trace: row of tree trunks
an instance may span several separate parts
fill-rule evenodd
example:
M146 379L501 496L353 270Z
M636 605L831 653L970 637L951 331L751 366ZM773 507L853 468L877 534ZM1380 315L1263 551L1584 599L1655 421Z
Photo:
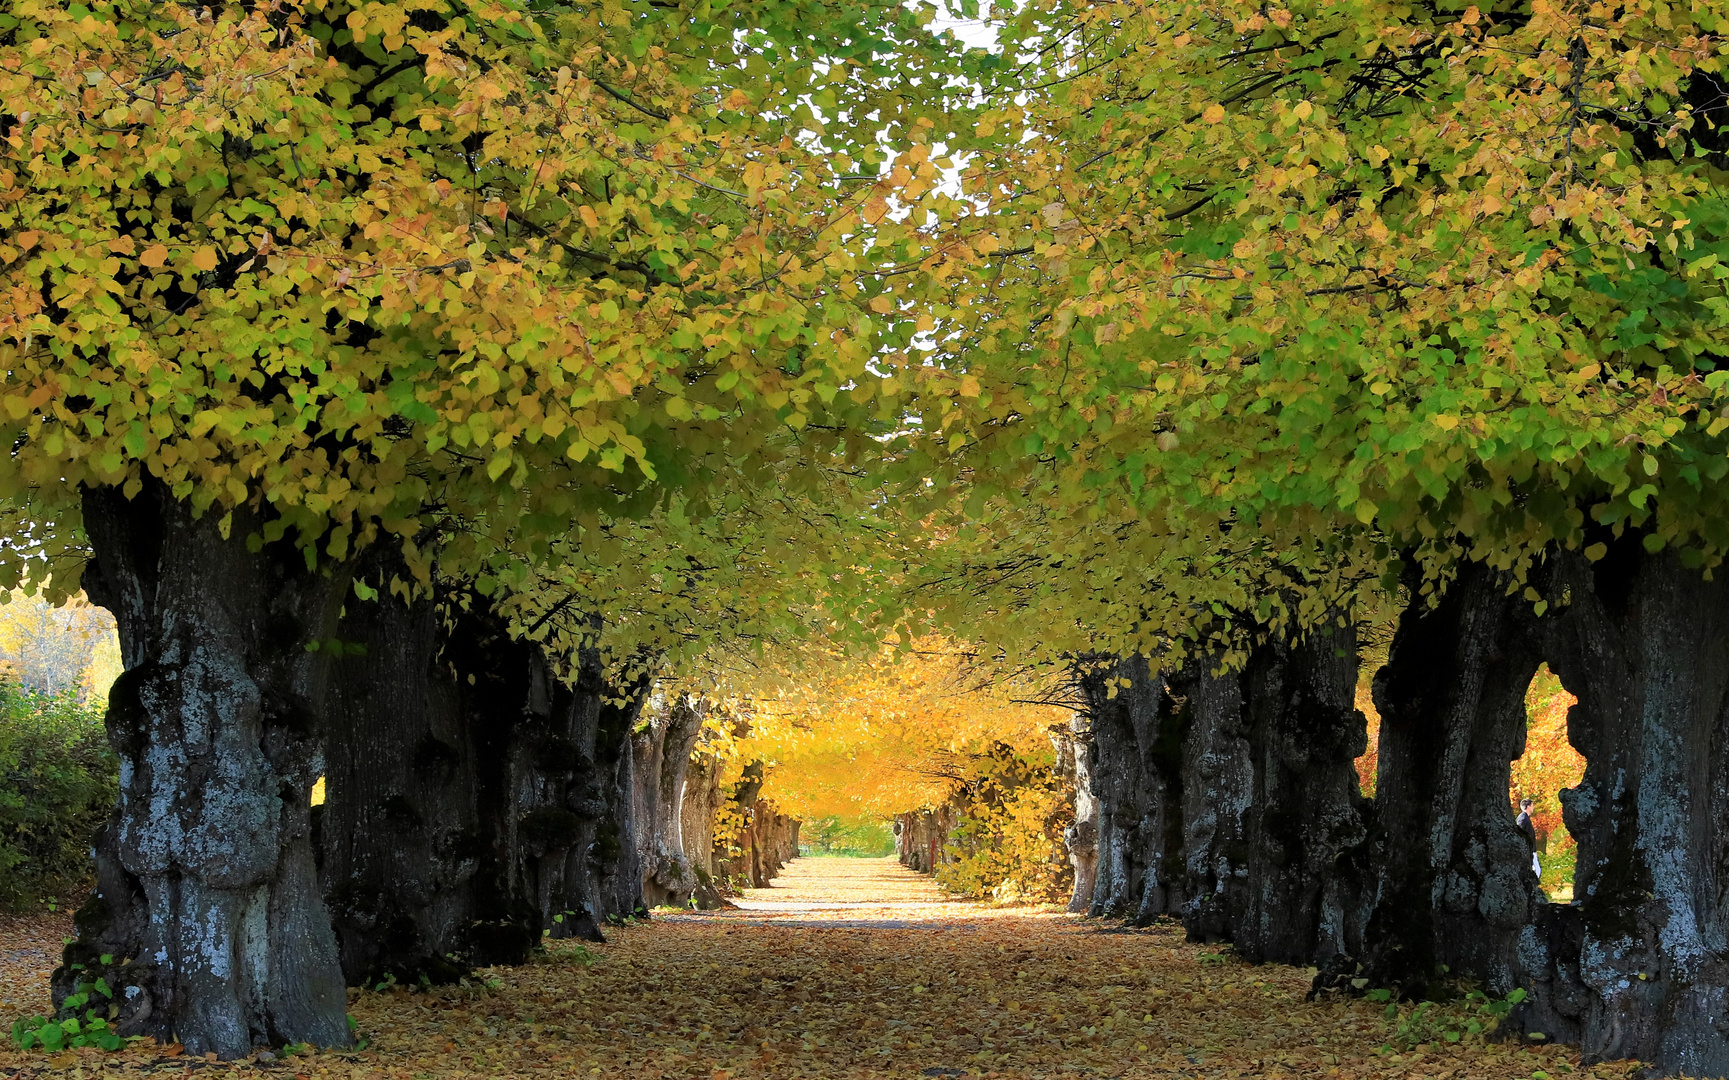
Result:
M580 657L577 682L567 686L540 645L511 637L506 623L479 598L451 595L407 604L391 599L350 605L341 632L366 650L338 661L327 750L326 802L320 813L321 876L341 947L344 976L357 985L390 976L403 980L449 981L475 965L522 963L544 935L598 939L607 917L637 912L642 901L630 888L634 859L611 835L626 832L635 815L628 755L621 752L641 695L607 685L592 650Z
M801 822L781 812L774 803L761 797L765 773L763 762L748 763L738 781L728 786L722 778L723 763L706 753L685 754L683 787L678 812L682 820L679 837L690 884L683 903L692 903L702 911L730 906L727 898L741 888L764 888L798 852ZM680 738L680 744L694 747L699 740L695 733ZM670 729L675 736L681 730L675 722ZM716 829L719 822L727 822L727 829Z
M1437 992L1437 981L1466 979L1499 996L1521 987L1529 995L1513 1017L1522 1030L1581 1044L1588 1060L1638 1057L1673 1073L1729 1075L1729 720L1729 583L1707 578L1629 534L1594 563L1575 553L1555 552L1525 582L1548 600L1544 615L1488 566L1464 563L1437 603L1420 600L1406 611L1372 690L1381 719L1376 799L1360 798L1351 761L1365 749L1363 718L1352 706L1358 658L1348 629L1260 647L1232 674L1197 668L1157 676L1138 659L1092 669L1081 680L1091 731L1091 784L1098 806L1097 877L1090 911L1144 921L1159 914L1179 915L1196 940L1231 940L1247 958L1322 965L1318 984L1387 986L1413 997ZM1515 828L1508 798L1510 766L1524 751L1527 688L1545 661L1580 700L1569 715L1569 739L1589 762L1580 785L1562 793L1565 820L1579 847L1575 904L1550 905L1537 885L1530 842Z
M745 822L729 851L722 853L719 859L724 879L753 888L767 888L779 871L797 854L800 822L780 812L773 803L760 797L761 771L758 764L754 776L749 771L733 795L736 812L741 813Z
M730 906L726 896L732 891L721 864L726 856L717 839L716 824L730 795L722 779L722 762L710 755L696 753L688 763L681 810L684 851L695 881L690 902L700 910L715 910Z
M1365 837L1365 815L1351 762L1364 750L1365 721L1353 706L1356 654L1350 630L1318 632L1295 647L1274 643L1257 648L1241 671L1220 672L1202 660L1169 675L1157 674L1140 658L1085 669L1079 679L1091 732L1090 755L1076 769L1087 773L1097 807L1096 874L1089 913L1125 917L1142 926L1161 916L1178 917L1195 940L1232 942L1248 957L1308 964L1338 952L1345 945L1355 903L1348 860Z
M94 550L84 588L117 617L126 669L111 691L107 725L122 767L120 805L97 843L98 884L53 981L57 1003L100 976L120 993L119 1029L230 1058L293 1041L340 1047L349 1041L344 985L382 978L445 980L476 964L520 962L545 934L598 937L604 920L644 912L630 737L649 685L606 686L597 655L584 654L574 686L563 682L541 646L516 639L478 596L343 602L355 573L386 579L398 568L377 552L315 571L291 541L247 542L269 526L241 509L225 521L194 515L159 485L149 482L133 500L110 488L87 492L83 519ZM322 775L327 799L314 818L310 792Z

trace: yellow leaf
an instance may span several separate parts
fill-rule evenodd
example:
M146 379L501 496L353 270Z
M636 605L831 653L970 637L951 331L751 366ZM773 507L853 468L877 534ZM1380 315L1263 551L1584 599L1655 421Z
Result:
M195 268L202 271L211 271L215 269L218 263L218 254L214 248L202 248L192 257L192 263Z
M965 375L960 379L959 392L962 397L971 398L977 398L981 392L980 384L976 376L970 375Z
M1459 422L1459 418L1448 414L1438 414L1432 418L1437 427L1445 431L1450 431L1456 428Z
M585 204L579 207L579 214L583 221L591 228L599 228L600 223L597 215L594 209L589 205Z
M1224 109L1221 105L1215 103L1207 107L1203 112L1202 117L1205 122L1209 124L1216 124L1220 123L1225 119L1226 113Z
M162 266L167 259L168 251L164 245L156 244L145 249L139 256L139 263L143 266L155 268Z
M880 314L886 314L893 310L894 305L892 298L886 295L878 295L869 301L869 307L874 311Z

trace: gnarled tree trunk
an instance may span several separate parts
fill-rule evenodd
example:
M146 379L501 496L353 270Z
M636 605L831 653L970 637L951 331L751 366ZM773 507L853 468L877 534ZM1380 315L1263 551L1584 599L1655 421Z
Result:
M450 982L465 972L471 959L470 931L477 899L473 884L484 851L476 801L476 763L466 699L466 676L441 655L443 618L433 597L422 597L411 604L389 595L370 602L350 601L338 631L348 647L335 662L324 743L326 765L325 804L316 809L320 875L338 939L344 976L354 986L391 976L403 981ZM389 563L369 553L364 569L387 568Z
M1511 762L1523 754L1526 719L1524 696L1541 661L1539 631L1528 601L1508 595L1501 576L1481 563L1465 563L1435 608L1418 599L1403 615L1386 665L1375 677L1374 694L1381 721L1374 833L1370 842L1378 873L1361 959L1372 981L1420 995L1442 967L1477 978L1494 993L1512 990L1519 972L1518 944L1522 928L1534 919L1540 899L1529 840L1515 828L1508 795Z
M572 839L540 864L546 928L554 938L573 937L604 941L601 925L612 919L643 914L637 845L629 737L652 683L645 677L622 688L607 681L598 651L586 650L579 659L578 679L574 687L561 687L554 711L572 766L536 787L536 807L568 813Z
M1090 915L1126 917L1145 926L1158 916L1179 914L1184 901L1183 808L1183 753L1190 713L1167 692L1164 678L1153 675L1145 658L1135 657L1084 672L1079 681L1093 737L1089 770L1098 810L1098 861Z
M690 758L702 729L704 714L700 702L682 695L651 711L649 722L632 735L633 775L638 778L634 793L637 822L636 849L643 872L643 898L648 906L686 906L698 885L696 874L685 852L683 836L683 809Z
M1524 958L1532 973L1533 1002L1525 1026L1579 1040L1587 1060L1633 1058L1654 1062L1667 1072L1703 1076L1729 1075L1729 581L1720 567L1710 581L1671 554L1646 554L1636 533L1611 542L1607 556L1595 564L1564 554L1552 595L1567 602L1554 618L1550 664L1578 701L1568 716L1569 741L1588 759L1582 782L1562 795L1564 819L1579 846L1574 907L1551 910L1526 936Z
M953 806L945 804L936 808L899 814L894 822L898 862L920 873L934 873L945 860L945 849L949 838L958 821L959 815Z
M99 847L99 891L78 915L78 931L54 980L57 1003L81 981L104 975L121 988L122 1032L180 1040L191 1053L237 1058L259 1046L298 1042L340 1047L349 1041L337 947L316 879L309 821L310 790L322 770L317 739L325 698L330 652L318 646L331 636L348 579L345 570L308 570L302 551L281 540L251 552L246 538L264 527L256 515L240 508L225 529L214 512L198 519L153 479L130 501L113 487L86 491L83 520L95 554L83 581L90 596L116 616L126 670L112 688L106 727L121 764L119 805Z
M1274 641L1254 650L1241 676L1254 781L1246 815L1246 887L1231 933L1239 954L1254 960L1317 965L1352 949L1361 935L1360 890L1366 874L1362 849L1367 835L1368 805L1361 795L1353 760L1366 750L1366 718L1355 708L1358 656L1353 628L1316 629L1295 646Z
M473 752L478 838L467 941L470 961L478 965L522 963L538 944L549 918L548 897L557 887L563 854L577 841L576 819L560 804L563 787L579 764L567 734L573 705L568 689L558 681L540 645L512 638L507 623L483 597L471 596L466 607L454 595L447 600L446 631L438 659L459 692Z
M596 825L595 840L585 865L598 914L603 921L646 916L641 865L634 836L637 823L633 808L633 792L637 781L629 741L652 688L652 680L645 675L625 686L608 686L599 703L592 755L596 768L602 811Z
M1095 888L1098 862L1099 805L1092 791L1092 735L1083 715L1077 714L1070 722L1069 729L1062 739L1059 767L1066 766L1073 778L1075 821L1065 829L1064 839L1074 873L1074 887L1067 909L1072 913L1083 913L1090 907Z
M1189 938L1198 941L1232 940L1237 922L1249 904L1247 818L1254 781L1240 672L1215 673L1209 661L1200 658L1170 678L1168 691L1188 717L1180 758L1180 782L1170 786L1181 790L1183 873L1171 900L1180 912Z

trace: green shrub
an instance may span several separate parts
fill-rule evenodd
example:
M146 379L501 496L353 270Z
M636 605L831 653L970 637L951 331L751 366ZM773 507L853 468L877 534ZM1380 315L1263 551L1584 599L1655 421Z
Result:
M1493 998L1474 988L1458 1000L1446 1003L1424 1000L1406 1008L1394 1000L1390 990L1370 990L1365 996L1370 1002L1385 1003L1390 1040L1388 1049L1412 1050L1423 1044L1479 1043L1493 1036L1511 1012L1526 996L1526 990L1516 988L1504 998Z
M62 1006L62 1019L54 1020L39 1016L26 1020L22 1018L15 1020L12 1031L13 1042L21 1050L39 1048L55 1054L66 1048L97 1047L111 1051L120 1049L125 1041L109 1022L119 1014L114 992L104 978L97 978L94 983L79 981ZM104 963L111 962L113 958L105 955ZM84 1014L81 1020L77 1014L82 1010Z
M100 711L71 694L47 695L35 693L10 682L0 682L0 909L23 910L70 897L88 887L92 876L89 855L92 835L113 808L117 793L117 768L106 739Z

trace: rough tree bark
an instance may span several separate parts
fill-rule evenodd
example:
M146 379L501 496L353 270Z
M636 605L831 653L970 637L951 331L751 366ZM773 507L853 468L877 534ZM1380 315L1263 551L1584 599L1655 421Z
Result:
M1168 691L1188 717L1181 750L1180 781L1166 788L1181 790L1182 875L1166 906L1179 909L1189 938L1196 941L1233 940L1238 921L1247 909L1250 889L1247 819L1254 782L1241 673L1216 673L1211 662L1202 657L1170 677Z
M898 861L909 868L922 873L934 873L945 860L945 848L949 837L958 821L959 814L955 807L945 804L934 809L903 813L897 816L894 827Z
M265 526L255 513L239 508L225 527L214 512L197 519L160 484L149 479L130 501L113 487L85 491L84 522L94 553L83 583L92 599L115 614L126 670L111 689L107 728L121 768L119 804L98 847L99 890L78 914L78 931L54 980L57 1005L80 981L103 975L120 988L122 1033L180 1040L190 1053L236 1058L262 1045L303 1042L335 1047L348 1044L344 990L334 937L318 886L310 838L309 793L322 768L317 739L329 668L328 652L315 646L331 636L348 578L345 570L309 570L302 552L282 540L250 552L246 538Z
M720 763L714 758L705 755L694 757L688 764L684 798L681 809L684 851L696 882L692 897L699 910L716 910L730 906L723 889L726 885L724 874L717 869L716 854L715 821L727 798L721 778Z
M1579 1040L1587 1061L1633 1057L1654 1063L1667 1072L1704 1076L1729 1075L1729 637L1729 580L1720 567L1710 581L1669 553L1648 555L1636 533L1609 542L1608 555L1593 565L1576 555L1563 555L1551 595L1566 602L1554 619L1550 663L1578 702L1568 716L1568 739L1588 760L1582 783L1562 794L1564 819L1579 846L1574 906L1552 908L1525 936L1524 959L1534 978L1526 1029Z
M1091 730L1082 714L1075 714L1061 743L1062 765L1072 770L1076 821L1065 830L1064 839L1074 871L1074 888L1067 910L1073 913L1082 913L1090 908L1095 887L1098 862L1098 833L1099 805L1092 791L1091 760L1093 754Z
M690 759L702 730L704 714L701 704L682 695L650 711L650 720L631 736L632 770L638 781L634 790L637 855L643 871L643 899L648 906L686 906L699 884L685 849L683 836L685 792Z
M1098 860L1090 916L1130 917L1137 925L1147 925L1159 916L1179 914L1183 900L1182 754L1190 717L1186 708L1167 693L1164 678L1153 675L1145 659L1136 657L1084 672L1079 680L1093 737L1089 770L1098 810Z
M1368 803L1361 795L1353 760L1366 750L1366 718L1355 706L1358 660L1354 627L1314 630L1295 647L1276 641L1254 650L1241 676L1254 780L1245 824L1247 884L1243 894L1244 906L1233 927L1233 940L1240 955L1255 960L1317 965L1348 951L1361 934L1360 884L1363 879L1362 848L1367 835Z
M1368 722L1356 707L1357 643L1353 627L1318 629L1294 646L1275 641L1254 650L1241 677L1248 713L1248 741L1254 762L1254 787L1248 812L1248 902L1235 928L1236 950L1255 960L1317 965L1347 951L1362 937L1362 846L1368 837L1369 806L1357 784L1356 760L1368 746Z
M646 674L623 686L608 684L598 704L592 755L598 779L597 791L602 809L596 823L595 839L585 864L597 913L602 921L614 921L628 917L646 917L641 866L634 837L633 793L636 781L629 741L652 688L652 679Z
M1374 698L1381 717L1375 823L1369 846L1377 871L1360 959L1370 980L1414 995L1423 993L1444 964L1455 975L1475 976L1494 994L1512 990L1519 972L1518 945L1521 929L1535 918L1541 897L1531 866L1531 843L1515 828L1508 794L1511 762L1523 753L1526 727L1525 694L1542 659L1537 625L1529 602L1508 594L1501 576L1481 563L1465 563L1436 607L1419 598L1402 616L1386 666L1375 676Z
M362 645L363 651L345 649L334 666L324 747L326 765L325 804L315 810L320 874L340 948L343 973L351 986L369 983L391 975L402 981L451 982L467 970L472 950L469 931L476 916L473 882L484 852L476 799L476 764L463 679L440 654L444 637L439 606L429 595L409 604L391 595L372 602L350 601L338 630L343 643ZM392 568L381 554L367 554L360 569L369 577Z

